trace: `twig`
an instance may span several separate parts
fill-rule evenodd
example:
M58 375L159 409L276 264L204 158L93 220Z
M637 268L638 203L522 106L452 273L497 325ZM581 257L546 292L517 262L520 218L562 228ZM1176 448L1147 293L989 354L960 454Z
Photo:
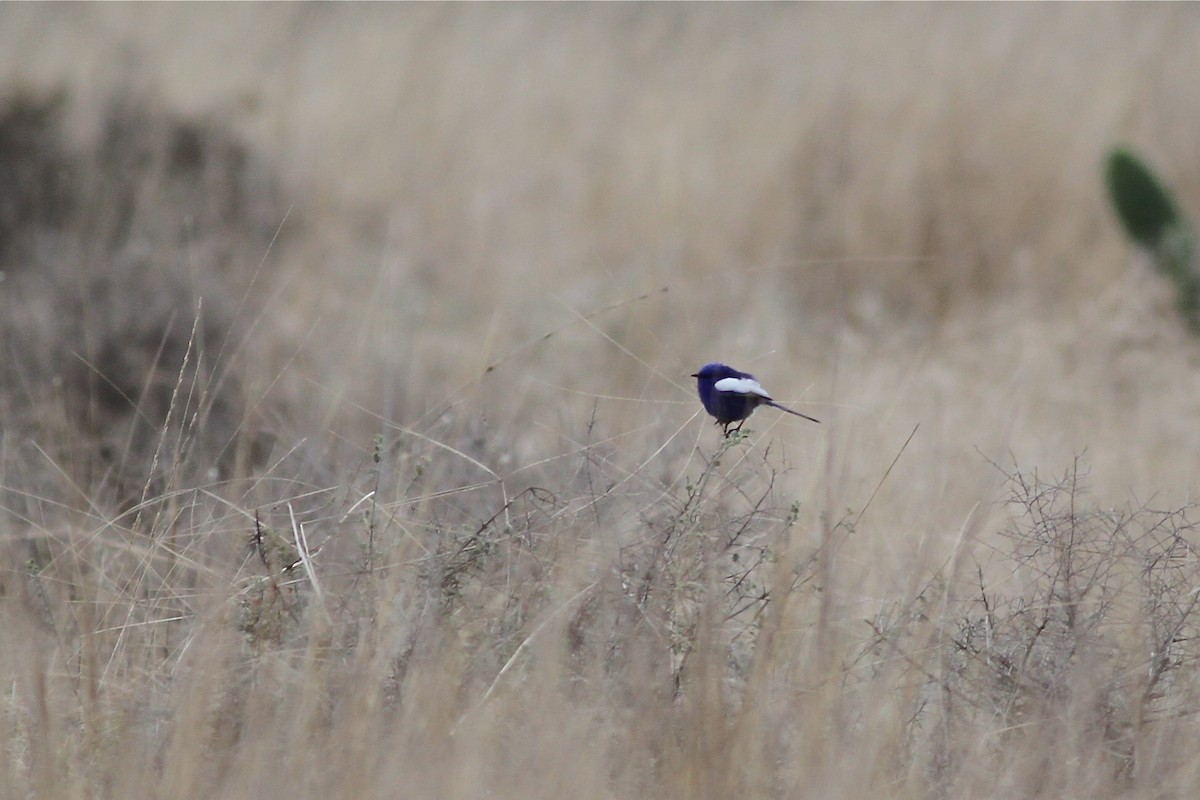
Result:
M318 600L323 602L323 595L312 565L305 532L302 524L297 523L292 503L288 501L288 508L295 542L300 560L311 583Z
M857 527L860 520L872 503L875 497L895 466L901 456L914 437L919 427L919 422L914 428L902 446L881 478L868 500L855 519L853 526Z

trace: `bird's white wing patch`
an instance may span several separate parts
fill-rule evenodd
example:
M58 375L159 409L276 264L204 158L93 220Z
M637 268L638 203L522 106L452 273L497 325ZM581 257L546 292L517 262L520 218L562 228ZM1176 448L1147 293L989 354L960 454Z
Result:
M740 394L753 394L770 400L770 396L757 380L746 378L734 378L730 377L719 380L714 384L714 389L718 391Z

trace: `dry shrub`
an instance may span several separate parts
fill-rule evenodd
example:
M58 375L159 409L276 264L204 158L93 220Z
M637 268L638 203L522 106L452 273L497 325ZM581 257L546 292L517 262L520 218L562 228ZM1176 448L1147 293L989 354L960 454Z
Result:
M947 797L980 783L979 762L1005 764L1013 781L1004 791L1031 784L1081 795L1135 786L1149 775L1173 773L1189 763L1184 749L1146 745L1171 738L1195 698L1194 672L1198 655L1200 561L1192 505L1163 511L1145 503L1103 508L1088 497L1085 467L1079 458L1059 477L1048 480L1035 472L1005 471L1016 519L994 539L989 557L961 576L970 588L963 594L938 574L903 613L891 612L872 623L880 641L897 647L928 681L917 697L909 731L910 746L924 754L931 784Z

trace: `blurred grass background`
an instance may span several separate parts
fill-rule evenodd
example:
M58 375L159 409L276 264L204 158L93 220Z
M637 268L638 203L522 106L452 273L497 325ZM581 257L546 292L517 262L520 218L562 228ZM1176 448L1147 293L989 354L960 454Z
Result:
M1174 313L1170 291L1123 239L1107 205L1101 166L1114 142L1132 142L1170 175L1185 211L1200 208L1200 140L1194 135L1200 10L1190 5L13 5L0 10L1 95L49 105L9 164L49 164L23 180L4 252L3 477L10 572L6 667L23 686L7 724L12 796L387 794L388 776L404 775L414 796L790 794L819 774L820 796L1030 795L1074 786L1082 797L1109 787L1083 767L1029 766L1055 728L1033 726L1026 742L988 751L1012 719L946 713L974 745L939 749L907 727L922 694L898 679L864 684L854 713L830 693L891 602L914 603L936 574L953 584L1005 528L1005 477L989 461L1057 476L1085 452L1088 489L1102 506L1182 508L1195 493L1194 455L1200 445L1198 351ZM806 564L804 548L824 553L821 590L748 628L795 646L754 647L773 672L754 672L735 635L713 620L670 631L624 627L621 606L599 602L576 615L576 593L603 583L627 550L671 534L673 520L720 527L742 517L781 537L772 546L779 564ZM758 413L755 432L698 518L685 498L718 444L686 375L714 358L756 372L776 397L824 420L822 428ZM325 594L267 621L270 593L230 605L247 579L246 543L261 508L268 528L291 537L288 503L327 545ZM388 571L376 586L356 571L377 547L411 565L439 552L439 575L465 573L498 592L428 617L438 592L461 600L458 581ZM684 700L653 694L682 653L722 631L735 639ZM572 662L605 628L630 682L616 688ZM675 598L710 584L703 549L654 557L700 570L646 582ZM548 650L509 693L487 690L521 641ZM388 676L401 709L346 687ZM521 546L489 538L497 513L511 531L527 531ZM829 730L849 729L862 739L845 755ZM229 675L246 677L246 696L222 694ZM984 767L1004 765L1012 785L990 783ZM1170 788L1185 794L1195 775L1174 771ZM158 754L123 777L113 764ZM336 762L327 778L296 761Z

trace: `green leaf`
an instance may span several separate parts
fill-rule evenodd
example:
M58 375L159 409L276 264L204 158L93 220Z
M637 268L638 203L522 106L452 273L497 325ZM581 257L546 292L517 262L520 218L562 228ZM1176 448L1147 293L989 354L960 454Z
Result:
M1167 231L1182 226L1182 219L1175 202L1150 169L1128 149L1116 148L1109 154L1106 171L1106 183L1118 217L1126 232L1136 243L1150 250L1158 249Z

